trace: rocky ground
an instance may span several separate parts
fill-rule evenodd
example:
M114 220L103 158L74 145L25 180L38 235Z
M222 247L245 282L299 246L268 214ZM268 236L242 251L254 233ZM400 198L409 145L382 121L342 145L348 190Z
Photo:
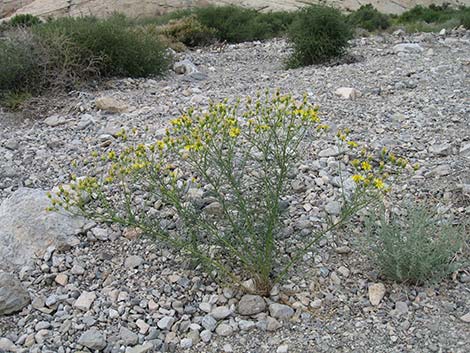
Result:
M16 244L9 239L0 239L0 253L4 259L0 266L15 274L0 274L0 352L156 352L160 351L237 352L467 352L470 346L470 271L465 268L440 284L420 287L395 284L384 280L360 250L357 240L362 237L360 228L347 228L326 237L292 270L288 280L274 289L269 298L249 296L219 285L172 250L134 232L87 222L68 223L49 218L41 213L45 196L39 191L15 191L20 187L49 190L68 179L72 160L87 158L92 150L110 148L118 143L114 136L122 128L148 128L157 134L187 106L205 106L208 101L253 95L259 90L279 88L300 97L306 91L311 102L319 105L325 121L335 129L349 127L355 140L377 147L386 146L422 165L418 172L400 184L396 191L396 199L413 196L451 211L460 220L468 219L470 212L470 32L456 31L447 34L387 35L355 39L350 51L355 61L334 66L316 66L293 70L282 69L289 50L283 40L239 44L216 50L205 49L183 54L187 70L180 67L164 79L128 79L107 81L97 89L70 93L69 97L46 100L49 106L34 120L0 111L0 201L0 235L22 232ZM336 154L329 144L330 135L306 149L294 180L288 219L281 242L283 255L288 254L291 243L308 236L327 214L335 217L338 181ZM51 246L39 257L32 256L39 245L24 234L54 234L68 237L59 245ZM12 230L12 219L24 220L21 230ZM27 245L30 256L20 252Z

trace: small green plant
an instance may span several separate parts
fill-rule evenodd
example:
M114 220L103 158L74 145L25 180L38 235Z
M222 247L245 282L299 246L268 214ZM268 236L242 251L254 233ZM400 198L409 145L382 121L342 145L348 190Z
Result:
M151 138L147 143L137 142L119 151L110 150L93 153L88 166L97 171L96 177L72 177L71 184L60 187L56 198L51 195L53 208L59 210L63 208L101 222L117 223L129 227L139 228L143 232L177 248L181 253L194 258L223 281L228 280L240 285L247 278L254 279L258 293L267 294L274 284L282 280L291 268L325 233L344 223L356 212L367 205L367 198L356 197L342 217L328 227L315 233L294 251L295 256L288 260L280 258L277 242L284 215L279 203L288 191L289 172L306 137L310 139L327 127L321 124L316 108L310 105L305 97L303 101L296 101L290 95L267 94L254 100L248 98L242 109L241 101L231 106L226 103L211 104L207 112L199 113L191 110L171 122L172 128L168 130L165 138L156 141ZM372 164L364 161L357 172L362 176L357 182L360 196L366 188L382 191L384 185L375 174L371 174ZM133 137L124 131L119 135L126 141Z
M4 106L10 110L15 111L20 110L22 105L33 96L30 93L26 92L17 92L9 91L0 96L0 105Z
M40 24L42 22L40 18L30 14L21 14L13 17L11 19L7 24L11 27L29 27Z
M388 218L384 208L380 209L379 216L375 213L371 213L366 223L367 242L370 243L372 256L381 272L386 278L396 281L417 284L423 284L429 282L436 282L457 269L457 264L453 263L453 259L464 243L464 227L452 225L449 221L438 215L429 208L415 204L409 204L401 210L405 213L401 217L391 213Z
M325 63L344 54L348 45L348 40L352 38L352 31L346 19L339 10L329 7L317 5L312 5L300 10L289 29L289 39L293 47L293 52L287 63L288 67L293 68L315 64L320 64Z
M379 30L384 30L390 27L390 20L388 16L381 13L370 4L366 4L368 5L363 5L357 10L353 12L348 16L348 20L351 25L365 29L371 32Z

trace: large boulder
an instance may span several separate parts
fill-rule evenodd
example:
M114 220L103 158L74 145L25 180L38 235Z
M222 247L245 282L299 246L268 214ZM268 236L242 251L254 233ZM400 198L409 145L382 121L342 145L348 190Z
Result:
M86 223L83 218L49 211L46 209L51 205L46 191L38 189L20 188L0 204L0 260L0 269L7 270L17 269L25 265L31 264L35 256L42 256L49 246L54 246L58 248L71 245L71 237L82 232Z
M24 289L19 280L17 280L13 275L4 272L0 272L0 316L5 315L11 314L17 312L21 310L31 302L30 297L28 292Z

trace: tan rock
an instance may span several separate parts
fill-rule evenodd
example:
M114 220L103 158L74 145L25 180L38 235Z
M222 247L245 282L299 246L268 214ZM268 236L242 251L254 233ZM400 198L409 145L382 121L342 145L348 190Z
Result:
M116 113L122 113L128 111L128 106L124 103L112 97L107 97L103 96L105 97L100 97L95 100L95 104L97 109L109 112Z
M62 286L63 286L67 285L68 281L68 276L66 274L60 273L62 274L58 274L55 278L55 282Z
M385 294L386 290L384 284L380 283L375 283L371 285L370 285L368 290L369 300L372 305L375 306L379 305Z

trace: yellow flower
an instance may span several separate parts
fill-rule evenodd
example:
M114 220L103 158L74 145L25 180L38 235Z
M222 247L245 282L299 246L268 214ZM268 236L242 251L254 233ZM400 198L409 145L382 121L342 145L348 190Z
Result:
M360 182L364 181L365 178L361 175L356 174L352 176L352 180L356 183L360 183Z
M374 181L374 186L378 189L383 189L385 186L384 182L382 182L384 181L378 178L375 178Z
M361 166L364 171L368 171L372 170L372 168L371 164L365 161L363 162L362 162Z
M234 138L240 135L241 131L240 128L236 127L232 127L229 132L230 137Z
M159 150L163 150L165 146L165 144L162 140L158 140L160 141L157 141L157 146Z

